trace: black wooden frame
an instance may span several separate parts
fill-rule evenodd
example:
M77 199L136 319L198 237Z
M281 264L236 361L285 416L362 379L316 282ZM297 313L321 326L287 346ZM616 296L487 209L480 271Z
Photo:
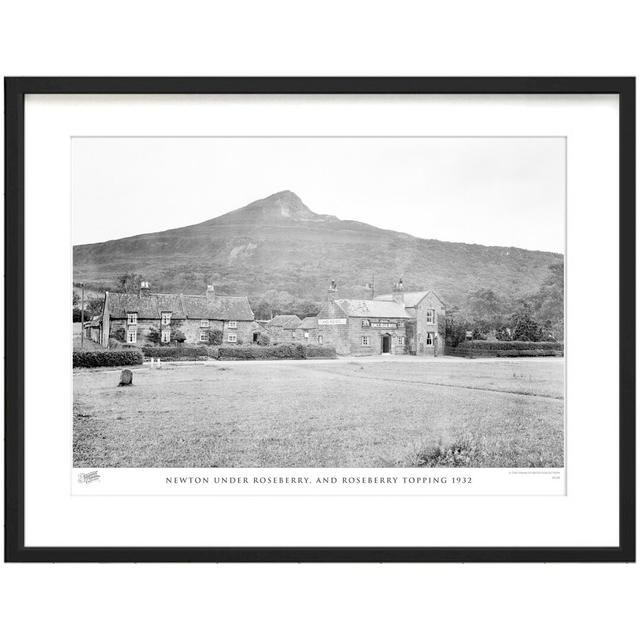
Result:
M5 561L16 562L635 562L635 152L635 77L556 77L532 78L516 77L428 78L392 77L382 78L316 77L204 78L186 77L30 77L5 79ZM24 547L24 283L24 99L26 94L230 94L617 94L619 98L620 224L620 336L624 336L624 348L619 348L620 400L619 546L613 547L222 547Z

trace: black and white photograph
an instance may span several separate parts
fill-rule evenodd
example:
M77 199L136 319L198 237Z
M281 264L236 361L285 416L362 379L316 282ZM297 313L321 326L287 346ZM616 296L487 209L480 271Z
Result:
M73 467L88 482L106 468L288 469L404 469L437 468L563 469L565 465L565 295L566 139L562 137L75 137L71 140L73 397ZM595 336L594 349L610 349L606 336Z
M528 562L627 561L633 557L634 492L634 265L634 87L632 78L390 79L379 78L15 79L8 81L8 249L7 333L9 343L7 389L8 547L14 560L268 562ZM50 342L40 341L46 311Z

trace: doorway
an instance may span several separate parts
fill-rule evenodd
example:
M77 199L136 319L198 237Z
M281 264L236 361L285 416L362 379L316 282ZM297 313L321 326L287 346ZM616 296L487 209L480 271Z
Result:
M382 336L382 353L390 353L391 351L391 336L388 334Z
M252 339L253 343L257 343L259 338L259 333L253 333Z

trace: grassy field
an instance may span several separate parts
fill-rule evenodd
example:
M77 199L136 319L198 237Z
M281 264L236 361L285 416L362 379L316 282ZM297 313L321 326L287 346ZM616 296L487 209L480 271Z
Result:
M118 387L119 370L74 370L74 464L81 467L381 467L442 466L493 467L555 467L563 465L563 359L464 360L452 358L424 359L405 357L391 360L373 359L318 361L209 362L197 364L164 364L160 370L146 366L134 369L134 387Z

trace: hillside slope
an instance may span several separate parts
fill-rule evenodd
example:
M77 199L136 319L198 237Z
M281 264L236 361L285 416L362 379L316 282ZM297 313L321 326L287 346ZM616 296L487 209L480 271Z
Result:
M563 262L563 255L503 247L491 247L417 238L410 235L313 212L291 191L280 192L236 210L195 225L104 242L74 246L74 281L83 281L95 286L112 287L116 277L130 271L142 274L157 289L168 291L202 292L207 282L214 282L221 292L258 296L268 290L286 291L297 297L315 300L324 300L328 281L333 278L338 282L341 296L368 297L372 294L363 287L374 279L376 294L390 291L394 280L402 275L406 289L434 288L450 304L462 304L469 292L482 288L492 289L499 295L510 298L535 292L548 274L549 265Z

